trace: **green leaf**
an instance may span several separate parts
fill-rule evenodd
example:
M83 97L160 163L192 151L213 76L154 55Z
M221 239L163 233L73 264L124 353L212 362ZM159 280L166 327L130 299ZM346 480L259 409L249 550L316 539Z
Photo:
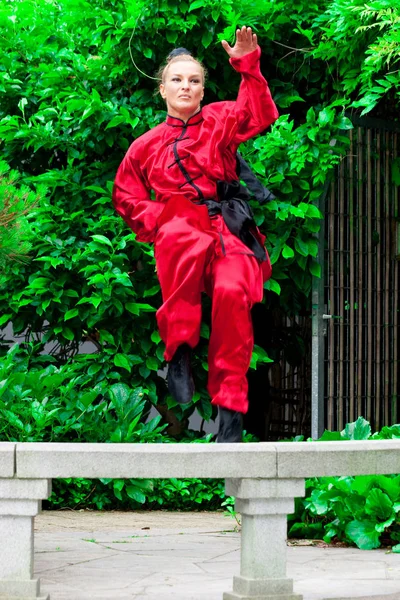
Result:
M115 127L116 127L122 123L126 123L126 119L124 116L120 115L115 115L107 125L105 128L105 130ZM100 193L104 194L105 193L106 193L103 189ZM92 189L96 186L90 186L91 190ZM100 187L98 189L94 191L100 191Z
M346 535L362 550L371 550L379 547L380 543L379 539L380 535L375 529L375 523L368 520L358 521L360 520L352 520L345 528Z
M296 250L300 255L305 257L309 256L309 247L308 243L303 241L300 237L296 237L294 241L295 248Z
M47 278L43 277L37 277L28 285L33 289L48 288L50 284L51 280Z
M130 372L131 369L130 364L128 360L124 354L116 354L114 357L114 362L115 366L123 368Z
M205 323L201 323L200 333L200 337L201 337L208 340L210 337L210 327Z
M282 256L286 259L294 257L294 250L289 246L285 244L282 251Z
M159 367L159 364L156 358L152 357L148 357L146 360L146 367L150 370L154 371L158 371Z
M335 114L334 110L328 108L324 108L326 109L321 110L318 115L318 123L322 124L323 125L334 122Z
M25 98L23 98L19 101L18 106L22 113L23 111L24 113L24 107L28 104L28 100Z
M128 497L134 500L139 503L144 504L146 501L146 496L134 485L129 485L125 487L126 494L127 492Z
M383 522L377 523L375 526L375 528L378 533L382 533L395 522L396 518L395 513L392 514L394 515L390 517L390 518Z
M153 296L159 292L160 292L160 287L159 285L155 285L155 286L145 290L143 296L144 297Z
M308 204L307 207L306 212L306 216L312 218L316 218L321 219L322 217L322 215L320 211L316 206L312 204Z
M189 7L189 12L190 12L205 5L205 0L193 0L195 1L191 3Z
M76 308L74 308L67 311L64 316L64 321L68 320L78 315L79 313L78 309Z
M398 158L397 158L393 160L392 165L392 179L393 183L397 186L400 186L400 159Z
M102 342L106 342L110 344L115 345L115 341L113 335L107 331L105 330L99 330L100 340Z
M151 339L155 344L159 344L161 340L161 337L158 331L156 329L151 335Z
M88 370L88 375L91 376L92 376L96 374L102 369L103 365L101 364L94 364L90 366Z
M10 312L9 314L5 314L0 317L0 326L4 325L6 323L12 318L12 314Z
M317 261L313 260L312 260L309 266L310 271L313 276L319 278L321 277L321 266Z
M91 185L89 186L87 186L83 189L88 190L95 191L103 195L103 194L107 194L107 190L104 189L99 186Z
M71 329L67 327L63 327L62 329L62 333L63 337L71 341L74 339L74 333Z
M400 544L398 544L392 547L392 552L395 553L399 553L400 555Z
M127 403L129 399L131 394L131 390L127 384L122 383L118 383L112 385L109 389L110 396L113 402L114 406L119 407L123 407ZM122 354L118 356L122 356L125 358ZM116 365L119 366L121 365Z
M208 48L213 38L213 35L211 31L207 30L205 30L202 37L201 44L202 42L203 47Z
M257 367L257 363L259 362L264 363L271 363L275 362L273 360L269 358L267 353L264 349L259 346L255 344L253 349L251 361L250 368L254 369Z
M338 441L342 440L342 438L340 432L334 432L326 430L325 430L323 434L318 440L319 441Z
M349 440L364 440L368 439L371 435L371 427L368 421L366 421L363 417L359 417L356 422L348 423L342 433L343 438Z
M135 315L139 315L141 311L142 312L156 312L156 309L150 305L146 304L134 303L127 303L126 305L125 303L125 308L130 312Z
M125 481L121 479L115 479L113 483L114 490L118 490L120 492L124 489L125 485Z
M264 289L266 289L275 293L278 295L282 294L281 293L281 287L279 283L275 280L271 278L264 284Z
M95 241L101 244L104 244L110 246L112 249L112 244L110 240L106 237L102 235L96 234L97 235L92 235L91 238Z
M310 508L313 513L318 515L322 515L327 513L329 508L329 497L325 491L326 490L322 490L317 489L312 492L310 500L307 503L307 507Z
M344 116L341 116L336 122L337 127L340 129L346 130L353 129L354 127L350 119Z
M390 518L393 514L393 504L389 497L382 490L378 489L372 489L369 493L366 500L366 510L367 514L373 516L382 521L385 521Z
M178 31L177 31L170 30L166 31L166 37L167 41L171 44L175 44L178 38Z
M86 407L84 408L88 408L96 398L99 395L97 391L90 391L83 394L83 395L79 397L79 401Z

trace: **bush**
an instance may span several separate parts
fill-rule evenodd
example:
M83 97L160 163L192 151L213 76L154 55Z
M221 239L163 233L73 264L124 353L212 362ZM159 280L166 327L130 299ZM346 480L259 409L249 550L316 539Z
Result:
M354 476L311 478L306 481L307 495L305 499L296 499L296 509L294 514L289 517L289 536L323 540L328 543L334 540L346 542L366 550L388 545L393 546L393 552L400 552L400 475L370 475L368 476ZM370 424L361 417L356 422L348 424L342 432L325 432L319 441L346 440L355 440L400 439L400 425L385 427L378 433L371 435Z

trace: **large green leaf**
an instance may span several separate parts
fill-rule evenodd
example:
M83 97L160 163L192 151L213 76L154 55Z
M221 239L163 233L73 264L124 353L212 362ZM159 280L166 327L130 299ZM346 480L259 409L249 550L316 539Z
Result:
M362 521L354 520L347 524L345 530L348 537L362 550L370 550L379 547L380 543L379 539L380 535L376 530L374 521L365 520Z
M345 428L342 432L343 439L352 440L365 440L370 438L371 434L371 427L368 421L366 421L363 417L359 417L356 421L352 423L348 423Z
M379 489L372 489L369 493L366 500L366 513L382 521L385 521L390 518L393 514L393 503L390 499L388 495Z

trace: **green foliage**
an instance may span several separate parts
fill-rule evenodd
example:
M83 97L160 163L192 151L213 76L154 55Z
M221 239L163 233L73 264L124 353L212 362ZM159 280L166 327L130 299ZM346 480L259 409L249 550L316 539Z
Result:
M361 115L368 113L375 108L385 96L395 97L397 105L400 94L400 73L399 69L400 53L400 3L396 0L376 0L368 4L355 0L340 0L331 3L325 12L315 21L323 33L320 43L313 51L313 56L324 60L328 63L329 72L334 79L337 90L353 99L351 106L363 109Z
M316 234L321 224L318 202L335 167L348 146L346 131L353 126L343 111L349 106L367 109L398 89L397 5L378 0L367 6L356 0L295 1L287 11L287 2L268 0L244 0L239 6L231 0L162 1L158 2L114 0L109 3L81 0L39 3L29 0L4 4L0 16L0 132L2 158L12 170L2 181L19 202L29 198L40 198L19 225L29 231L30 263L5 265L0 274L0 328L12 322L14 334L26 337L17 354L25 358L33 379L22 386L27 394L41 368L49 368L49 383L55 376L78 381L77 394L71 387L71 402L80 402L80 396L100 389L89 410L112 401L108 392L116 383L144 393L146 414L150 404L157 405L164 421L173 413L182 425L179 438L191 413L196 409L205 420L216 416L204 387L207 375L206 347L210 328L205 323L194 361L197 394L192 405L184 410L169 397L163 380L156 373L164 367L163 346L156 328L154 314L161 302L152 246L140 244L115 213L110 200L112 184L118 166L131 141L165 118L163 101L154 96L154 82L142 74L152 75L174 45L184 45L204 60L210 73L205 102L235 98L240 78L232 70L219 41L223 36L232 42L235 28L245 23L254 27L263 50L262 66L282 115L269 134L249 142L242 150L256 172L277 196L277 200L263 207L254 206L256 221L266 236L275 274L266 285L265 301L289 314L308 311L312 277L320 275ZM269 360L268 352L255 348L251 367ZM29 435L29 430L22 433L4 428L3 435ZM9 346L5 339L0 352L4 356Z
M87 364L78 362L73 365L56 366L51 364L44 368L36 366L29 367L29 360L16 344L7 354L0 364L0 438L7 441L45 442L120 442L141 443L158 441L166 425L160 425L160 416L145 422L148 411L148 390L138 387L132 390L124 383L115 383L110 386L105 378L99 378L96 386L92 385L93 377L85 371ZM41 355L42 362L46 362L51 358Z
M357 545L360 549L369 550L384 545L396 545L400 540L400 475L365 475L355 476L312 478L306 481L307 495L305 499L296 499L296 512L289 517L289 536L324 540L328 543L335 539ZM400 439L400 425L385 427L379 432L372 435L369 423L360 416L356 422L347 424L342 432L325 432L319 441Z
M16 261L20 263L26 260L26 255L30 248L29 239L31 232L31 228L26 217L31 212L33 207L38 201L40 196L45 194L45 190L43 187L36 193L27 187L18 185L19 173L16 171L10 171L8 166L4 161L0 161L0 271L4 268L5 264L11 261Z

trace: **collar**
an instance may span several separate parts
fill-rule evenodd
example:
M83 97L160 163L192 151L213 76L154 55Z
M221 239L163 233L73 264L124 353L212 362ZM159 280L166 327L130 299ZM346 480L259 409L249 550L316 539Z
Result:
M175 127L183 127L195 125L199 123L203 120L202 111L202 107L198 112L191 116L186 123L181 119L167 114L166 123L167 125Z

